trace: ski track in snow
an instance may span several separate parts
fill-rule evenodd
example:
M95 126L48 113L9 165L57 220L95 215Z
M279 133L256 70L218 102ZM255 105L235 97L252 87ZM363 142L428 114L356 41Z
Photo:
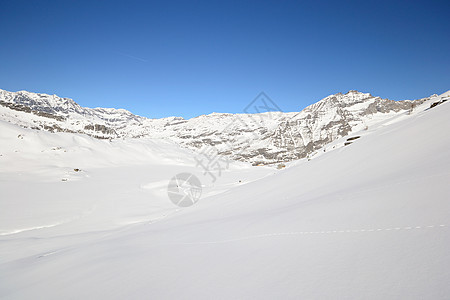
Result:
M46 225L32 227L20 229L13 230L4 232L0 232L0 236L4 236L16 234L29 231L43 229L50 228L61 225L66 223L68 222L57 222L57 223Z
M19 229L15 229L13 230L0 232L0 236L5 236L22 233L24 232L37 230L50 228L70 223L80 219L88 215L92 214L97 207L97 205L94 205L91 209L71 218L67 218L66 220L60 221L52 224L37 226Z
M176 243L176 245L189 245L212 244L219 244L236 242L263 238L285 236L311 235L316 234L330 234L353 233L360 233L394 231L392 232L404 231L408 231L416 229L443 229L448 229L448 225L444 224L439 225L417 226L396 227L382 228L360 229L337 230L317 231L297 231L291 232L269 233L262 234L243 237L239 238L222 240L214 241L192 242L180 243Z

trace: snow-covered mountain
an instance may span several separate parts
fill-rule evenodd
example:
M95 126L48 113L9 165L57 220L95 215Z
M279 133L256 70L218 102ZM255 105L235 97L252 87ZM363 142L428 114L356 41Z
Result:
M420 106L422 110L431 105L421 106L426 102L432 104L443 99L435 95L424 99L414 100L394 101L355 91L331 95L308 107L299 112L268 112L256 114L225 114L215 113L186 120L180 117L174 117L158 119L150 119L135 115L125 109L101 108L83 108L71 99L50 95L23 91L11 92L0 90L0 119L28 128L39 129L54 132L65 132L80 133L104 139L149 137L170 139L185 147L198 150L207 147L214 146L215 151L232 159L250 162L254 164L265 164L289 161L310 156L331 142L355 132L366 129L389 119L410 114Z
M286 168L278 169L271 166L251 167L248 163L234 162L214 183L195 163L193 153L170 140L144 138L103 140L80 134L50 132L25 128L0 120L0 299L273 299L449 299L450 291L450 170L450 103L444 103L448 93L419 105L411 114L404 110L376 113L357 127L352 119L367 111L366 102L377 103L374 99L352 105L350 94L330 97L298 114L292 114L292 132L307 135L309 127L315 138L326 135L315 129L331 124L337 134L347 121L353 128L350 138L361 136L350 146L342 146L349 136L329 143L309 161L304 159L286 163ZM169 198L168 184L174 175L185 172L195 175L202 183L201 200L187 209L175 206ZM214 118L226 124L233 115L200 116L168 127L194 131L195 124L212 127ZM55 120L20 111L12 111L11 122L38 117L48 121ZM264 124L268 130L280 130L280 134L287 135L278 119ZM343 123L333 112L350 110ZM2 106L2 119L8 109ZM245 128L237 122L235 128Z

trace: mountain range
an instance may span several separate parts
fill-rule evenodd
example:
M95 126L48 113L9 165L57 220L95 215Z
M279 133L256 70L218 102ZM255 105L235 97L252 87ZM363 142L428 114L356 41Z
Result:
M403 118L417 111L426 109L448 99L448 93L444 96L433 95L424 99L395 101L352 90L344 94L340 93L328 96L298 112L281 112L275 104L271 108L258 113L244 113L240 114L214 113L186 120L181 117L171 117L159 119L151 119L136 115L124 109L104 108L86 108L79 105L73 100L52 95L23 91L11 92L0 89L0 119L23 127L54 132L67 132L85 134L101 139L136 138L148 138L169 139L184 147L196 150L209 149L230 159L249 162L255 165L285 162L312 156L319 150L326 151L326 145L343 137L350 135L396 118ZM267 101L272 101L262 92L251 105L268 108Z

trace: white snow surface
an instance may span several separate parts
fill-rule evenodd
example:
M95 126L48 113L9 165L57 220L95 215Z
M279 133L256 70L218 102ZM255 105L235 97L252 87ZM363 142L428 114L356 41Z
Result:
M287 163L287 168L280 170L270 167L253 167L245 163L232 163L214 183L195 163L196 153L167 140L154 138L99 140L81 134L38 131L0 121L0 298L11 299L331 299L449 299L450 295L450 135L450 103L444 103L428 110L418 109L413 115L403 115L335 141L308 159ZM189 208L178 208L169 201L166 190L170 177L183 172L194 173L203 183L203 195L199 202ZM343 147L346 138L362 136L350 145Z

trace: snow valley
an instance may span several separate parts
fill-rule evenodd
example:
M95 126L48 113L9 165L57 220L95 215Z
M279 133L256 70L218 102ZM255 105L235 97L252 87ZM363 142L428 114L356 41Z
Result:
M181 118L147 119L121 109L83 108L70 99L50 95L0 90L0 297L13 299L40 298L50 299L73 298L159 298L210 298L375 299L445 299L449 297L450 267L450 181L449 92L417 100L393 101L355 91L331 95L300 111L233 114L214 113L187 120ZM202 197L195 205L184 208L172 204L167 193L169 180L179 173L193 174L200 180ZM205 149L212 149L228 164L211 177L197 162Z

